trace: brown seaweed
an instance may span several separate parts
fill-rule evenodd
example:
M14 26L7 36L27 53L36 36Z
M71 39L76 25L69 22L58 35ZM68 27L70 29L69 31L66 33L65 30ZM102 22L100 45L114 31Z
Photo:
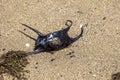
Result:
M120 80L120 72L116 72L118 73L112 74L112 80Z
M8 52L0 57L0 75L4 73L8 73L13 76L17 78L19 80L26 80L26 78L22 76L25 76L21 74L25 73L23 72L28 72L23 69L28 65L26 64L30 64L29 63L26 57L28 56L26 52L24 51L8 51Z

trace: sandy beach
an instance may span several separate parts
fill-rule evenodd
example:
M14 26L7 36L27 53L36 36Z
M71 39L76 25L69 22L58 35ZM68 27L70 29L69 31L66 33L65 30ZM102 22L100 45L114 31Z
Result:
M120 72L120 0L0 0L0 55L4 54L9 51L12 50L32 51L34 47L35 42L22 34L17 30L19 30L35 38L37 38L37 34L34 33L34 32L27 28L21 25L20 23L23 23L33 27L34 28L45 34L66 28L65 24L66 20L72 20L73 24L71 28L70 29L69 34L72 38L73 37L77 36L80 32L80 25L88 25L84 28L84 32L82 37L77 41L70 46L64 49L57 51L55 51L53 55L47 52L43 52L38 54L29 56L28 59L30 63L25 69L25 70L29 70L30 72L24 75L29 79L27 80L111 80L111 76L115 73ZM0 80L13 80L12 76L8 74L2 74L4 75L0 75Z

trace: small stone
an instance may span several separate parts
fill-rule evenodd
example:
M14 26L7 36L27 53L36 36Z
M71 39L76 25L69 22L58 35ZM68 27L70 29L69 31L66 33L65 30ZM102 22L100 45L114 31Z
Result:
M75 56L75 55L71 55L70 58L76 57Z
M63 77L63 75L60 75L60 77Z
M81 11L77 11L77 13L83 14L83 12Z
M91 70L89 73L92 74Z
M51 59L51 61L54 61L56 59Z
M24 31L26 30L25 28Z
M5 51L7 49L3 48L2 51Z
M70 52L66 55L70 55L74 53L74 51Z
M103 20L107 19L105 18L107 17L103 17Z
M35 67L36 70L38 67Z
M36 62L36 66L38 63L39 62Z

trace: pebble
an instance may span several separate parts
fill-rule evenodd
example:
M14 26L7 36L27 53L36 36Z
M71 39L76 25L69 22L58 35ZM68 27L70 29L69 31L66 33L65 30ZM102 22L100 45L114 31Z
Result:
M28 43L25 44L26 47L30 47L30 44Z

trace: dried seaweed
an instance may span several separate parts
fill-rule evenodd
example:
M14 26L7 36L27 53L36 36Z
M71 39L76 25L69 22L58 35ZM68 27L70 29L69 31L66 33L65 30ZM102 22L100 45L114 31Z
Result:
M25 76L24 78L22 74L25 72L28 72L24 70L24 66L25 68L28 63L29 65L29 63L26 57L28 56L26 52L24 51L8 51L7 53L1 56L0 61L0 75L4 73L8 73L13 76L17 78L19 80L26 80Z
M120 80L120 72L118 72L112 75L112 80Z

